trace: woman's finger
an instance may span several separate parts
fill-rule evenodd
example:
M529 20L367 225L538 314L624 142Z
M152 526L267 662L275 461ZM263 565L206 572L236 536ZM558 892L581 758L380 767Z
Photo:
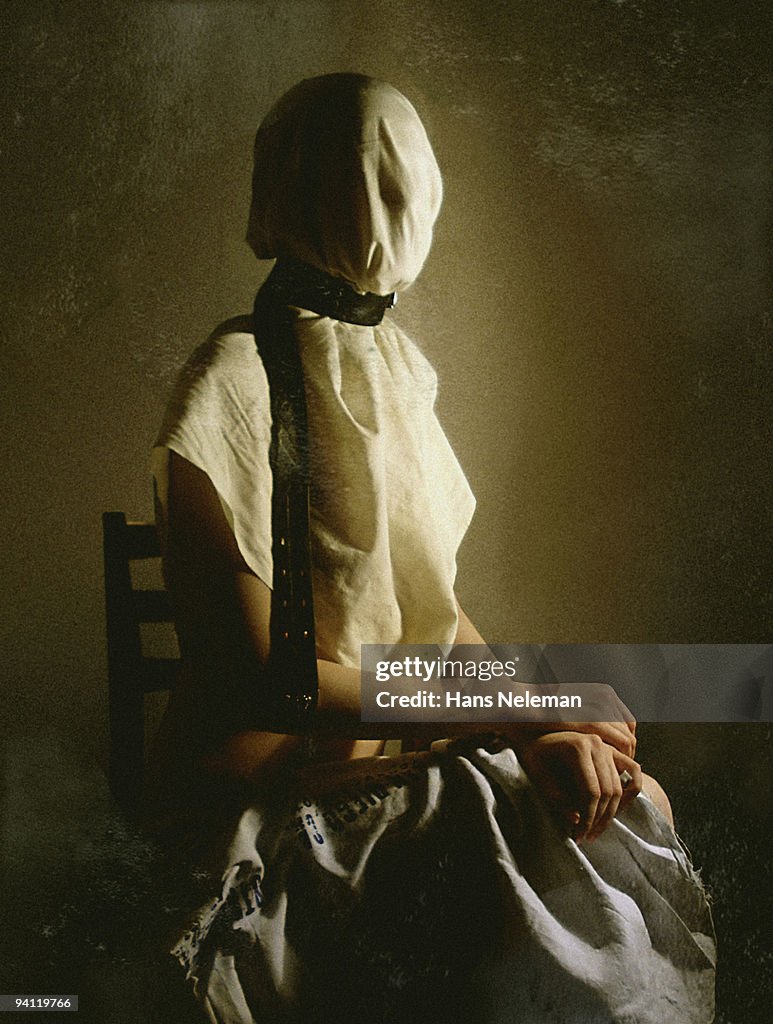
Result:
M594 759L602 793L597 812L596 818L589 831L588 838L592 840L602 833L617 812L623 791L622 783L613 756L615 752L610 746L605 745L599 749L594 750Z
M615 817L631 803L642 789L642 771L638 763L607 746L605 753L607 758L607 769L604 774L605 784L611 788L611 794L604 811L597 814L597 820L587 837L593 840L604 831Z
M614 766L608 753L611 749L608 745L603 744L595 746L592 750L592 754L599 784L600 794L595 816L589 827L586 838L591 839L597 835L605 816L614 791Z
M617 751L613 751L613 758L618 775L627 772L631 780L626 779L626 784L622 786L622 793L619 806L618 813L623 810L638 796L642 789L642 770L640 765L634 760L621 754Z
M593 754L593 747L602 743L597 737L592 735L577 738L574 744L570 766L576 791L577 803L576 808L579 814L579 821L575 829L574 836L578 841L586 836L595 821L601 794L601 788Z

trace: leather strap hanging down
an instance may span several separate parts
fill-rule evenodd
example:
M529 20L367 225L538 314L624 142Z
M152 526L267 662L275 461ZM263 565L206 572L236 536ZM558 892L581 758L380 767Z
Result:
M289 310L276 302L262 289L256 298L254 320L256 345L268 378L272 421L272 431L269 458L273 477L272 500L272 538L273 584L270 621L270 678L274 687L271 697L279 729L304 733L310 728L318 692L311 573L309 526L309 462L305 397L302 373Z
M318 695L318 685L313 604L309 520L309 493L310 471L308 425L302 367L293 327L295 316L288 307L295 306L350 323L372 326L380 322L386 309L395 304L395 296L362 295L326 273L295 260L281 260L277 264L256 296L254 311L255 342L268 379L273 428L269 456L273 480L272 499L272 539L273 583L270 624L272 693L270 697L278 728L294 732L307 732L311 728Z

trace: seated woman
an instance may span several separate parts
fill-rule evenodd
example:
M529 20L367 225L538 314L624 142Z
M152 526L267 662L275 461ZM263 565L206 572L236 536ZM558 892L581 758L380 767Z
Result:
M436 379L426 360L385 313L393 293L410 285L426 258L441 199L441 179L426 134L411 104L391 86L357 75L331 75L303 82L279 101L258 130L248 239L258 257L278 260L256 303L255 316L229 321L192 355L178 383L153 455L167 583L172 596L185 668L162 729L152 803L157 829L198 887L191 925L174 946L211 1021L441 1021L702 1022L712 1020L712 939L704 894L674 833L666 796L635 762L635 729L611 690L606 697L609 721L590 723L497 722L495 743L480 736L481 725L362 723L359 662L362 643L484 643L454 597L455 556L475 506L469 488L434 414ZM399 736L427 749L384 758L384 740ZM280 629L288 615L306 623L296 636ZM428 747L452 731L457 740L444 750ZM313 591L304 583L310 542Z

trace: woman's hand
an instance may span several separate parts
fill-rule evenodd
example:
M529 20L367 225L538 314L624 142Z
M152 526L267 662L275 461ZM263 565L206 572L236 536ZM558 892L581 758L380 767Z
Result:
M604 683L583 683L579 684L568 684L567 689L583 695L583 711L586 717L593 720L578 722L561 721L552 726L548 724L545 731L568 731L593 734L629 758L634 757L636 746L636 722L633 715L611 686ZM556 688L559 693L562 685L557 684Z
M562 689L568 694L582 693L584 717L589 720L579 722L571 721L527 721L522 718L514 727L497 723L496 728L512 738L515 744L519 739L528 739L547 733L571 731L586 734L593 734L629 758L634 757L636 746L636 723L633 715L611 686L604 683L557 683L549 685L549 692L561 695ZM485 647L484 639L464 611L457 598L458 625L455 640L455 649L466 646Z
M550 806L559 822L576 841L596 838L616 815L636 797L643 787L641 767L631 758L603 741L598 734L564 731L547 733L515 745L516 752L533 785ZM625 770L633 777L624 789L619 774Z
M636 722L632 714L610 686L602 683L584 683L580 684L565 684L566 692L583 694L583 711L592 721L568 721L561 719L553 721L518 722L518 728L523 736L532 738L546 733L571 732L593 735L628 758L634 757L636 749ZM552 684L549 691L560 694L564 684ZM571 715L572 711L567 711L567 717Z

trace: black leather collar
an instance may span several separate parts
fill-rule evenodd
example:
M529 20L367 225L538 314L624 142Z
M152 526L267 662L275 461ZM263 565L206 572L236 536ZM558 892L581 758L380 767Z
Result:
M342 280L334 277L315 267L291 258L284 257L278 260L263 287L274 299L284 305L293 305L343 322L365 326L375 326L382 321L385 311L396 304L396 293L383 296L372 293L359 293Z

